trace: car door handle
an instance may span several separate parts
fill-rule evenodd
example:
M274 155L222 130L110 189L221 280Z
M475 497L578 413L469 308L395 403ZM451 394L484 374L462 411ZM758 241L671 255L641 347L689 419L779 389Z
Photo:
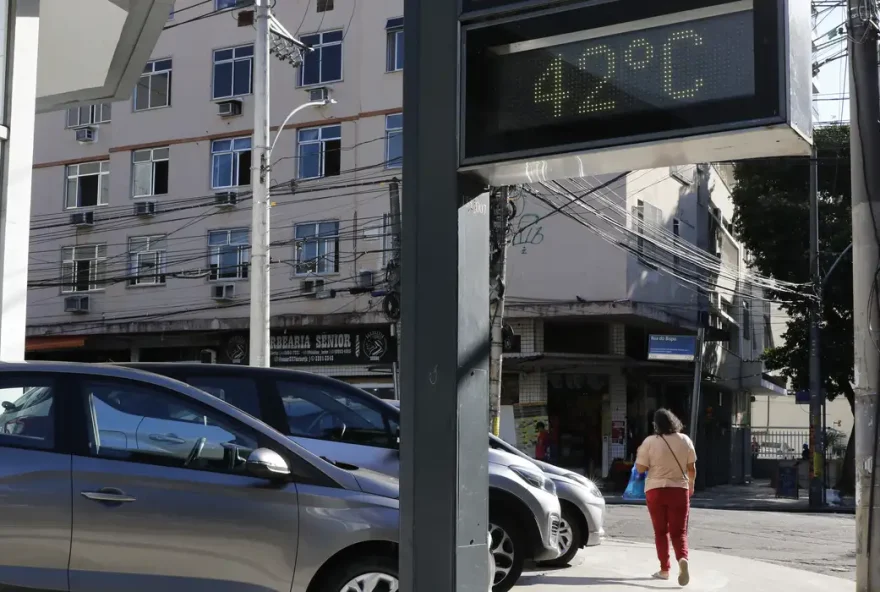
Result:
M88 499L101 502L120 503L128 503L136 501L136 498L125 494L123 491L115 488L103 488L97 491L82 491L81 495Z
M186 443L186 440L177 436L174 434L151 434L149 437L151 440L159 442L177 444L182 444Z

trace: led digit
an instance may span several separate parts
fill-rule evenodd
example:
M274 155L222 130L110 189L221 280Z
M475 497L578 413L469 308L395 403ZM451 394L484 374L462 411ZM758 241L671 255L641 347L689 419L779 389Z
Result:
M563 59L560 54L551 63L545 72L539 76L535 84L534 91L534 103L539 104L547 102L552 104L553 116L557 118L563 116L563 104L570 96L563 86ZM546 90L549 85L550 90Z
M624 57L625 61L630 68L634 70L641 70L647 67L654 58L654 48L646 39L638 39L631 42L624 53ZM638 50L642 50L641 58L637 55Z
M663 47L663 81L664 91L670 96L675 99L691 99L695 98L704 85L704 79L701 77L695 79L692 87L679 90L675 90L673 66L673 52L674 44L681 42L691 40L695 46L703 46L703 39L699 34L692 30L686 30L673 33Z
M582 71L586 71L590 58L600 56L605 57L605 72L584 101L579 106L578 113L581 114L593 113L612 110L616 108L617 104L615 100L611 98L601 101L597 101L599 95L607 84L609 79L613 78L616 72L616 56L611 48L605 45L599 45L587 49L580 58L578 64Z

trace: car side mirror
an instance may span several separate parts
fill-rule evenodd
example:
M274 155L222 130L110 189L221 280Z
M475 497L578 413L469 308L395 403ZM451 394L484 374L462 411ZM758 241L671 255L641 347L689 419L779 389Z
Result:
M272 480L282 478L290 475L290 469L287 463L281 455L274 451L267 448L259 448L250 453L246 462L246 468L249 474L255 477L259 478Z
M15 404L9 401L3 401L2 404L2 408L7 411L12 411L16 410L16 408Z

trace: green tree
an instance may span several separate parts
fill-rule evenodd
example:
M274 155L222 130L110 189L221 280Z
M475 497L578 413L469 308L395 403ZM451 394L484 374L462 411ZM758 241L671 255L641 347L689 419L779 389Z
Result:
M784 281L806 283L810 281L809 258L809 158L782 158L738 162L734 167L736 186L732 195L735 208L734 224L737 235L754 257L755 266L762 274ZM818 156L820 227L820 258L823 276L852 241L848 125L817 128L814 138ZM851 259L847 256L828 278L823 297L821 340L821 359L824 388L829 400L844 395L854 409L853 376L853 300ZM809 297L774 292L771 296L790 317L784 336L784 344L766 351L764 355L768 368L779 371L791 380L794 390L807 390L809 382ZM843 475L836 487L850 494L854 488L854 440L851 436L847 447Z

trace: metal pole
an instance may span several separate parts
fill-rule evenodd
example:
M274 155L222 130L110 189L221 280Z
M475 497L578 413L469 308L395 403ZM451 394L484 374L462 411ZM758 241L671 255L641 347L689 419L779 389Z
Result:
M503 324L506 272L508 209L509 190L505 187L493 189L490 199L490 210L492 221L491 235L490 284L490 303L491 337L489 388L490 429L495 436L500 436L500 414L502 379L503 333Z
M705 334L705 329L701 327L698 330L694 363L695 363L693 387L691 402L689 429L689 436L696 446L698 421L700 409L701 383L704 338Z
M424 592L485 591L489 580L488 523L488 452L489 272L489 209L487 187L459 176L459 11L459 2L403 0L406 19L404 87L404 183L402 187L402 248L401 319L407 345L402 351L401 380L400 515L400 590Z
M810 273L815 297L810 304L810 348L809 371L810 411L810 432L812 453L809 474L809 506L815 509L825 505L824 497L825 489L823 484L824 454L823 435L821 427L822 419L822 401L823 397L820 358L820 323L822 286L819 259L819 213L818 190L818 164L817 153L814 146L810 163L809 199L810 209Z
M386 268L391 271L389 288L399 299L400 287L401 245L401 214L399 182L395 176L389 184L389 196L390 202L389 219L391 242L391 264ZM395 335L397 342L397 361L393 363L393 380L396 400L400 400L400 374L401 348L401 323L398 319L394 321Z
M254 50L254 126L252 142L252 170L251 174L252 194L251 261L250 272L250 365L265 367L270 366L270 242L268 170L270 98L269 54L270 50L269 0L255 0L256 18L256 36Z
M877 32L865 11L864 0L849 0L848 6L851 103L851 184L853 231L854 377L855 405L856 527L856 592L874 592L880 585L880 517L875 510L878 499L876 493L878 441L878 411L877 391L880 386L880 351L877 330L880 325L880 306L876 289L880 264L880 172L876 164L880 161L880 82L878 76Z

